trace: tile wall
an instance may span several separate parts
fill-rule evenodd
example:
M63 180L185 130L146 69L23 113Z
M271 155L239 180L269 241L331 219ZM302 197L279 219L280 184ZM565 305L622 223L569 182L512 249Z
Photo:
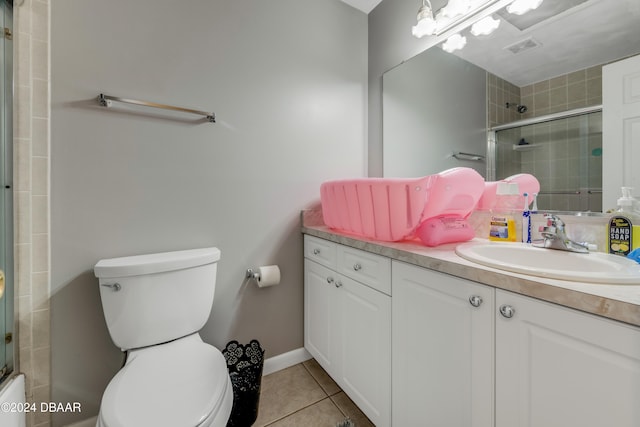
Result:
M14 5L14 60L16 65L14 99L14 167L15 239L17 369L26 375L27 399L31 402L50 402L50 367L51 363L49 294L49 181L49 74L49 0L15 0ZM50 414L37 412L27 414L27 427L44 427L50 425Z
M520 89L521 103L528 106L528 110L521 118L535 117L561 111L601 104L602 100L602 64L540 82L525 86Z

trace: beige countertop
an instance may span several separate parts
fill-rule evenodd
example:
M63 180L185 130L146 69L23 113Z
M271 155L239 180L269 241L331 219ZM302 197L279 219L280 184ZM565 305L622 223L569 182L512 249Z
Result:
M544 278L509 272L480 265L466 260L455 254L456 244L447 244L432 248L422 245L419 241L383 242L339 232L323 225L316 214L303 212L302 219L302 233L314 236L404 262L517 293L633 325L640 326L640 285L616 285L584 283ZM475 238L479 243L487 240Z

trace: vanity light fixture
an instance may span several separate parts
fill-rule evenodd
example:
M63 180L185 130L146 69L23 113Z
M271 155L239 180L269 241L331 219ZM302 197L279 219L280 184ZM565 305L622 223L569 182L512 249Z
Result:
M412 27L412 33L415 37L420 38L426 35L431 35L435 34L437 26L436 21L434 18L431 4L429 0L423 0L422 6L420 8L417 15L417 25Z
M467 39L463 36L457 33L448 38L442 45L443 50L450 53L456 50L462 49L466 45Z
M435 12L430 0L422 0L422 4L418 11L417 18L417 25L412 27L412 33L415 37L420 38L425 36L436 35L438 36L448 31L457 25L465 21L469 16L481 14L486 10L490 8L495 8L497 4L506 2L509 0L448 0L445 6Z
M491 16L488 16L473 24L470 31L474 36L489 35L499 27L501 21L499 19L495 19Z
M517 15L522 15L526 13L539 7L543 0L516 0L509 4L506 8L509 13Z

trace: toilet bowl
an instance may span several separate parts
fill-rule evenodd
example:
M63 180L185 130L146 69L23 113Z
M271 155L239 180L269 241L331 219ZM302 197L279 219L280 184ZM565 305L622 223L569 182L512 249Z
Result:
M115 344L128 353L125 364L109 383L103 395L97 423L97 427L225 427L229 418L233 402L233 392L224 357L218 349L204 342L198 333L208 318L213 302L217 263L221 252L215 248L202 249L101 260L94 266L94 273L99 279L101 298L107 326Z
M216 348L203 342L197 333L166 344L131 351L124 366L110 382L103 396L98 423L100 427L151 426L195 426L210 427L225 426L233 403L232 389L224 357Z

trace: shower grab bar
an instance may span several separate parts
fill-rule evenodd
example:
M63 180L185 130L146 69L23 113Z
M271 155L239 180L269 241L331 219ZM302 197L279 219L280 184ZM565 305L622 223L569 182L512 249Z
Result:
M450 155L458 160L461 160L483 161L485 160L485 156L480 154L476 154L460 152L455 152Z
M542 195L580 195L582 191L578 190L574 190L576 191L541 191L537 194Z
M544 194L551 195L579 195L583 193L584 192L588 194L601 194L603 190L599 189L585 189L583 190L579 190L557 191L541 191L537 194L546 195Z
M214 123L216 122L215 115L213 112L208 112L180 107L145 101L129 99L108 95L99 94L98 99L99 104L104 107L110 107L113 102L118 102L148 107L170 110L193 114L205 116L209 122Z

